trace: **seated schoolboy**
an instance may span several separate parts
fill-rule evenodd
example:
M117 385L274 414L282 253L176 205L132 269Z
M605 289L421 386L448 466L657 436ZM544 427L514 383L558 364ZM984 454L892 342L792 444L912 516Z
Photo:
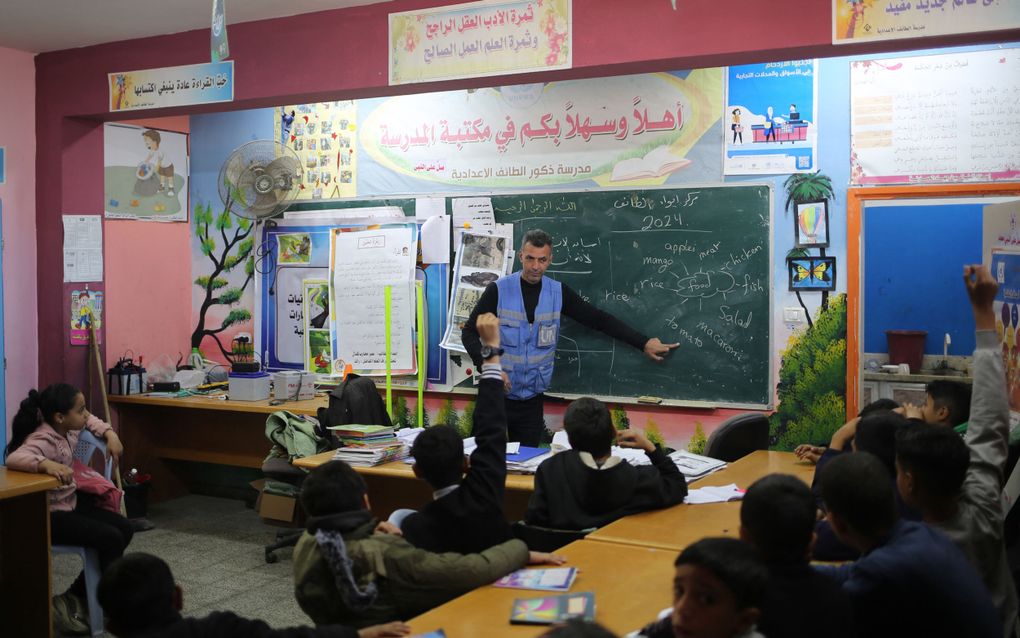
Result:
M973 357L973 391L966 441L949 428L918 424L901 431L897 438L897 484L903 499L921 513L924 521L946 534L963 552L979 572L999 611L1006 635L1014 635L1018 612L1017 597L1005 550L1001 496L1007 452L1009 409L1004 370L992 306L998 286L985 267L968 267L964 274L976 322L976 347Z
M817 628L803 621L803 611L809 609L812 617L825 618L829 638L853 636L853 617L848 597L835 582L812 569L809 564L814 534L816 505L809 487L796 477L784 474L771 474L758 480L748 488L741 503L740 518L740 538L755 548L769 570L769 582L761 608L761 618L757 626L764 635L792 638L818 635Z
M768 573L749 544L730 538L705 538L694 543L683 550L675 561L674 598L673 609L635 635L649 638L763 638L755 628L768 580ZM813 614L813 610L805 609L804 613Z
M432 426L419 435L412 446L411 453L415 460L414 473L432 486L434 499L416 512L399 519L392 518L412 545L435 552L475 553L513 538L503 510L506 475L506 422L503 381L499 355L495 353L482 364L474 417L475 447L469 462L465 460L463 442L457 431L449 426ZM498 352L500 343L499 322L495 314L487 313L478 317L477 326L483 344Z
M956 381L941 379L925 384L926 400L924 406L915 406L910 404L904 405L904 413L908 418L919 419L929 424L943 426L951 429L959 434L967 432L971 403L971 387L966 384Z
M897 410L902 407L895 400L882 398L874 401L863 407L857 416L846 423L835 431L828 446L821 446L808 443L798 445L793 451L799 459L815 464L821 462L831 454L846 451L850 451L857 426L864 417L870 414Z
M686 479L671 459L640 432L628 430L617 433L605 404L595 399L586 397L572 401L565 413L563 423L572 449L554 455L539 466L535 478L535 488L524 519L529 524L558 529L579 530L600 527L626 515L682 503L687 493ZM652 466L633 466L621 458L610 456L614 440L622 447L644 449Z
M180 613L183 608L183 595L181 587L176 583L166 562L155 556L143 553L130 553L116 560L104 573L98 586L97 595L105 615L108 630L120 638L200 638L204 637L241 638L376 638L406 636L411 629L400 621L359 630L337 625L314 628L298 627L283 629L272 629L263 621L242 618L231 612L215 612L203 618L183 618Z
M364 480L344 461L332 461L313 469L302 484L301 501L307 515L306 531L298 541L294 553L295 595L300 606L316 624L342 623L360 627L411 618L481 585L488 584L528 563L563 563L562 557L529 551L523 541L512 539L476 554L434 553L415 547L384 523L379 525L370 512Z
M816 568L840 584L851 600L857 636L873 638L888 636L965 636L977 638L1001 638L1002 631L997 612L980 577L961 552L941 533L922 523L900 520L896 511L894 491L878 458L867 452L840 455L828 464L821 477L823 496L833 530L842 540L860 551L862 557L855 562L836 567L824 566Z

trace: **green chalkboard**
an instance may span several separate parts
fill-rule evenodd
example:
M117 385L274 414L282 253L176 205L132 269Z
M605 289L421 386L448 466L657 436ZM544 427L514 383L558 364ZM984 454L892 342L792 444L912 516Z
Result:
M563 320L551 393L629 398L648 395L685 402L749 406L770 406L773 389L770 379L771 273L770 227L772 190L766 184L683 188L491 195L497 222L513 223L515 242L530 228L542 228L554 237L553 261L546 274L566 284L590 302L624 320L647 335L681 345L664 363L651 362L638 350L567 319Z

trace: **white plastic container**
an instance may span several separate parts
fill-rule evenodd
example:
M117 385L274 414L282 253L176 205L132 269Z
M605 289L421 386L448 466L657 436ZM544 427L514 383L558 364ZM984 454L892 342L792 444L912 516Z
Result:
M267 372L251 373L235 373L231 372L228 377L229 399L235 401L257 401L270 399L270 376Z
M306 372L294 371L281 371L273 374L273 398L278 401L307 400L314 398L314 392L315 374Z

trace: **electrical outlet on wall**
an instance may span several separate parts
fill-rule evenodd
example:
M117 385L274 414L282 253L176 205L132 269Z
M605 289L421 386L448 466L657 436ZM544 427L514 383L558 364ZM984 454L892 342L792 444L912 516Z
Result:
M804 323L805 319L805 315L802 308L794 307L785 307L783 315L785 323Z

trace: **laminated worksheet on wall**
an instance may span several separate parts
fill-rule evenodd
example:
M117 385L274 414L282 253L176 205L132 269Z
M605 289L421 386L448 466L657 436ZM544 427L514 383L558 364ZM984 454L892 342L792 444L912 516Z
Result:
M417 225L409 224L349 232L334 228L331 239L330 305L335 371L351 365L354 372L366 375L381 375L386 373L386 343L388 330L390 339L390 368L393 375L413 374L417 371L414 350L414 329L415 309L414 284L417 247ZM386 323L386 287L391 291L389 324Z

